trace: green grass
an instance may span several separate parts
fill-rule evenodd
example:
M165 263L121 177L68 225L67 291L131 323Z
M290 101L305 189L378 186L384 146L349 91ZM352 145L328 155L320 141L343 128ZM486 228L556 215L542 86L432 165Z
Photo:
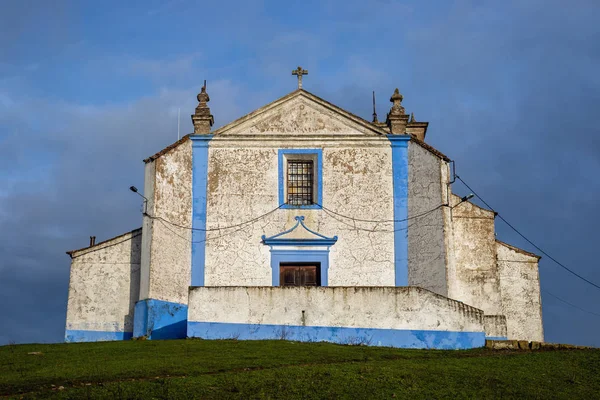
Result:
M402 350L397 349L279 341L222 341L178 340L174 341L140 341L39 345L16 345L0 347L0 396L11 398L104 398L108 399L191 398L377 398L576 398L591 399L600 397L600 350L566 350L525 352L478 349L466 351ZM29 352L43 352L30 356Z

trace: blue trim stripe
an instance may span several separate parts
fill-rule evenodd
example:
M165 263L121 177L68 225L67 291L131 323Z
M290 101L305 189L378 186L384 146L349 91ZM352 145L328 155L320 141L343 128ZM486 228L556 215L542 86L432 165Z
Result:
M484 339L489 340L500 340L498 341L508 340L508 338L506 337L487 337Z
M65 335L65 342L90 342L113 341L117 341L128 340L132 338L133 334L132 332L112 331L103 331L81 330L66 330Z
M215 135L191 135L192 145L192 224L193 229L192 233L191 276L191 286L204 286L205 282L205 261L206 219L206 215L208 168L208 152L209 142Z
M280 286L280 263L285 262L298 262L302 263L309 262L320 263L320 270L321 286L328 286L329 251L330 250L279 250L271 249L271 256L272 280L272 286Z
M186 337L188 306L185 304L152 299L139 300L135 305L134 314L134 328L133 337L140 337L144 336L148 339L177 339Z
M394 207L394 240L395 274L395 286L408 286L408 234L407 230L408 222L408 160L408 143L410 140L410 135L388 135L392 149L392 165L393 185Z
M374 346L421 349L468 349L481 347L485 346L485 332L465 332L418 330L405 330L362 328L278 325L206 322L188 321L188 337L195 337L205 339L273 340L278 339L306 342L329 342L343 344L358 344Z
M323 167L322 156L322 149L278 149L278 175L279 197L279 204L281 208L298 209L321 209L323 192L322 165ZM284 154L315 154L317 157L317 204L313 205L303 205L305 206L283 204L287 201L286 200L284 191L285 187L284 182L285 173L284 168Z

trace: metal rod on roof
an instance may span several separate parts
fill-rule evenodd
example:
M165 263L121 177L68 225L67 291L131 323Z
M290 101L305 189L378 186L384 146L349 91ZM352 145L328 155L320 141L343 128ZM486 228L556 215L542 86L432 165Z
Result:
M378 121L376 110L375 96L375 92L373 90L373 123L377 123Z

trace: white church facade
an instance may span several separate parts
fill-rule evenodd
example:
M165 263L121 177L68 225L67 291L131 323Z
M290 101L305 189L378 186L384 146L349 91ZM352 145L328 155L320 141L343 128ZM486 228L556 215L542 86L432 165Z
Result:
M424 142L428 124L407 116L397 89L391 97L392 105L385 122L364 120L304 90L299 83L299 89L215 131L205 86L198 96L199 104L193 116L194 132L145 160L144 211L142 228L71 253L71 267L65 341L127 340L132 337L159 339L194 337L208 339L279 339L416 348L464 349L484 346L486 338L544 341L537 256L495 239L494 213L453 194L451 159Z

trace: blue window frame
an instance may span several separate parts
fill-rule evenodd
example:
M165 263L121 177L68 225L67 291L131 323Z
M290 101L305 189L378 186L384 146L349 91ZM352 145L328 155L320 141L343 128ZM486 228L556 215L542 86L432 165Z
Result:
M322 149L279 149L278 154L278 177L279 203L283 208L294 209L321 209L323 189L322 172ZM314 179L313 202L316 204L306 205L293 205L287 204L287 189L286 185L287 179L287 162L294 159L303 160L313 160L314 166Z
M312 263L320 265L320 282L321 286L328 286L329 250L338 240L337 236L329 237L312 230L304 224L304 216L295 216L296 224L291 228L282 232L269 237L262 235L262 243L270 246L271 256L272 280L273 286L280 286L280 268L282 263ZM285 238L286 235L299 228L300 227L316 237L303 239L295 238ZM285 248L291 246L295 248Z
M280 286L280 267L282 263L314 263L320 265L320 286L328 286L329 253L329 247L323 250L283 250L271 249L272 286Z

